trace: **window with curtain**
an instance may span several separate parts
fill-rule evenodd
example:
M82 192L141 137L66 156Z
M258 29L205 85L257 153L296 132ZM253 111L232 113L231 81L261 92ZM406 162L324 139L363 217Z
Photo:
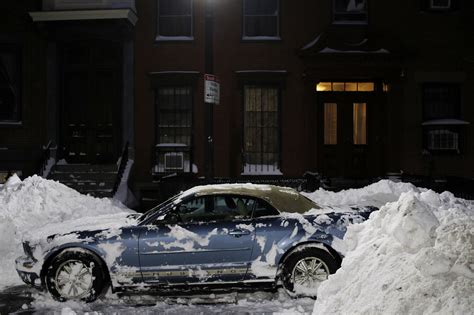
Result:
M156 120L157 124L156 133L156 153L157 151L155 172L159 173L163 172L190 171L190 149L192 141L192 115L193 97L192 88L188 86L174 86L170 87L161 87L156 90Z
M367 107L366 103L353 103L353 144L358 145L367 145Z
M167 39L171 40L188 39L192 39L193 35L193 0L158 0L158 12L157 31L158 29L157 39Z
M280 149L280 133L279 110L279 89L274 87L256 86L248 85L244 87L244 145L243 150L244 174L281 174L279 169Z
M324 103L324 145L333 145L337 144L337 103Z
M21 121L21 112L20 108L21 92L21 83L20 58L19 54L16 50L7 48L4 49L0 46L0 121L7 122L16 122Z
M279 0L244 0L243 3L244 6L243 11L243 35L244 39L267 37L279 38Z

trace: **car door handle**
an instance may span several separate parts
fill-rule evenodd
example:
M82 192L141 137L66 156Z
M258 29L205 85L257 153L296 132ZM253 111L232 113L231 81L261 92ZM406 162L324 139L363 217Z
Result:
M247 235L250 234L250 231L246 230L236 229L229 231L229 235L232 235L236 237L239 237L243 235Z

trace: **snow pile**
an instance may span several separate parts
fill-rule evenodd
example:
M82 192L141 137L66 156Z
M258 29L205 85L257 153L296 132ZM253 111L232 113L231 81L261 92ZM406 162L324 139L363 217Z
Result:
M421 190L410 183L395 182L388 180L381 180L381 181L359 189L350 189L337 192L328 191L321 188L313 193L302 193L320 205L346 205L369 206L381 207L387 203L397 201L400 195L405 192L416 190Z
M318 191L313 195L330 196L324 202L333 201L338 198L345 202L363 200L392 198L389 191L405 191L394 201L386 204L377 211L371 214L370 219L363 223L350 226L344 239L349 249L340 269L319 287L314 310L314 314L429 314L433 313L446 314L470 314L474 308L474 202L456 198L449 192L438 194L432 191L384 181L359 190L334 194ZM369 191L373 191L373 197L365 194Z
M99 224L103 227L102 223L110 221L115 214L122 218L131 211L119 203L110 199L101 199L83 195L59 183L36 176L29 177L22 181L14 174L0 190L0 287L8 286L22 283L14 268L14 259L24 253L21 242L23 235L29 233L37 235L52 234L62 229L79 228L89 222Z

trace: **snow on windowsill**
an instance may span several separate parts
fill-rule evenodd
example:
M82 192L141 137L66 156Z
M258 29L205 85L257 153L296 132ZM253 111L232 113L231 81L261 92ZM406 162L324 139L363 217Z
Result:
M438 119L436 120L432 120L426 121L422 123L422 126L429 126L448 125L468 125L471 123L470 122L457 119Z
M391 53L386 49L381 49L373 51L351 50L339 50L327 47L325 47L318 52L321 53L332 53L351 54L386 54Z
M7 126L20 126L24 123L21 121L0 121L0 126L6 125Z
M321 37L321 35L320 33L317 37L300 49L302 50L306 50L312 47L318 43Z
M279 36L244 36L243 35L242 40L247 41L280 41L281 39L281 37Z
M192 36L162 36L160 35L155 38L156 41L193 41L194 39L194 37Z
M247 73L287 73L287 70L238 70L234 72L238 74Z
M249 175L253 176L264 175L283 175L283 173L276 167L272 165L249 164L248 164L244 166L244 169L241 175Z
M185 144L181 143L159 143L161 144L156 144L156 147L189 147Z

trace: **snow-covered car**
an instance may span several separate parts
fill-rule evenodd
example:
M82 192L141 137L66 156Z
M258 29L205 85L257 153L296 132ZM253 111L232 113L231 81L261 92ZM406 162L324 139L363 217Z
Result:
M159 291L251 287L263 285L274 287L281 285L292 295L313 295L322 281L339 268L343 256L342 241L347 225L365 220L375 207L322 208L293 189L267 185L238 184L198 186L177 195L138 217L123 215L113 218L112 222L98 222L92 227L76 226L74 232L55 234L43 239L31 239L23 241L24 255L16 259L16 268L23 281L38 288L46 288L55 299L62 301L73 299L91 301L102 295L110 285L114 291L155 289Z

